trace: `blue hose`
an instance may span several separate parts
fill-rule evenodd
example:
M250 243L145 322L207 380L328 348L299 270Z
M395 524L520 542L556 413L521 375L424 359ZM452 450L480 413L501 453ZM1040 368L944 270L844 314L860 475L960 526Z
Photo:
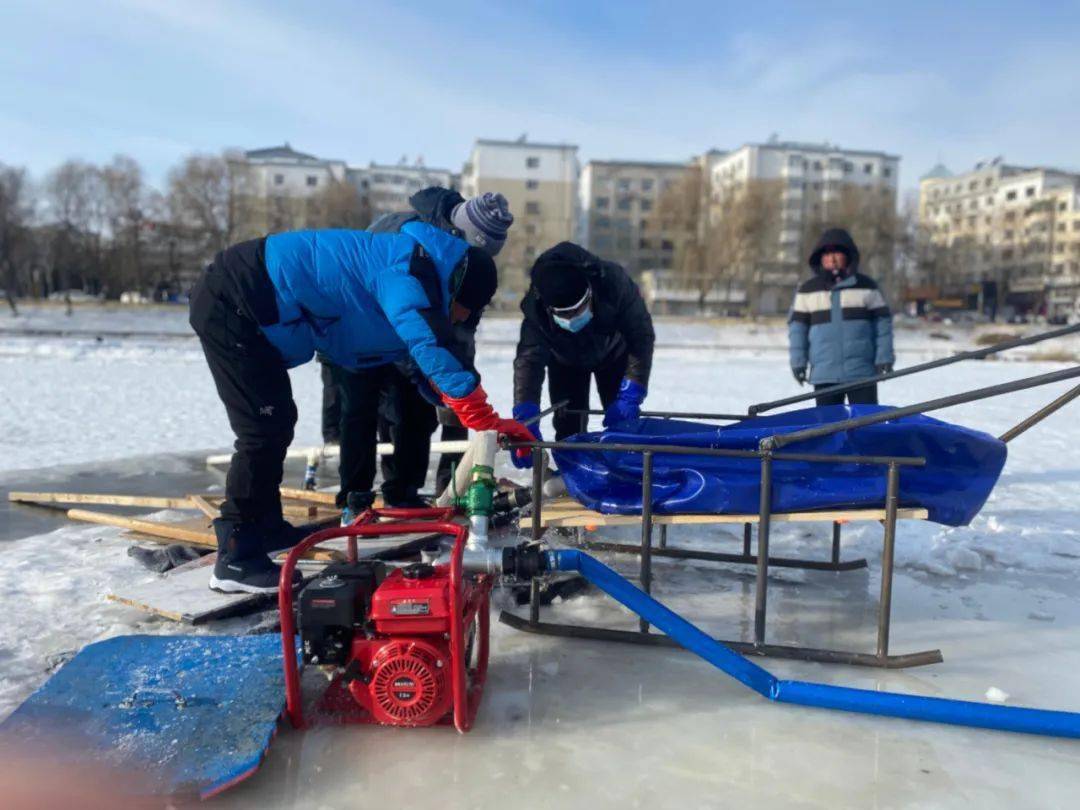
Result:
M769 672L711 637L632 584L613 570L582 551L561 549L548 552L548 565L552 570L575 571L684 647L750 688L773 701L956 725L1069 738L1080 738L1080 714L875 691L777 678Z

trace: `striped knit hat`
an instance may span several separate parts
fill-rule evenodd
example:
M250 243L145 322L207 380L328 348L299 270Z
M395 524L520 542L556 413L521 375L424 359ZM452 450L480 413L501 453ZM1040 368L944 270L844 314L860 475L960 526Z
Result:
M457 205L451 215L452 224L461 231L468 244L483 248L491 256L497 255L505 242L508 230L514 219L509 210L508 202L502 194L487 192Z

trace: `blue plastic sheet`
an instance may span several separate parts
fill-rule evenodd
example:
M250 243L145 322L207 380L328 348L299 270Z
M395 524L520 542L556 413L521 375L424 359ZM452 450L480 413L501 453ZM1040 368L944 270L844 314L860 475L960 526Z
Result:
M918 414L786 446L779 452L917 457L926 458L925 467L904 467L900 474L900 506L927 508L930 520L953 526L966 525L978 513L997 481L1006 459L1006 445L991 435ZM655 453L653 463L653 511L658 514L693 513L716 514L757 513L759 506L760 466L759 460ZM722 426L675 420L641 419L604 432L579 434L568 441L601 448L606 443L627 442L711 448L756 450L762 438L885 410L885 406L827 406L753 418ZM882 507L885 497L886 467L848 463L776 461L773 466L773 511ZM557 451L553 454L570 493L589 508L608 514L640 514L642 503L642 457L641 453Z
M39 746L73 762L102 764L122 787L124 774L131 776L132 792L183 798L208 798L251 775L259 766L272 739L285 702L280 635L268 634L248 636L121 636L86 646L0 725L0 737L16 741L20 746Z

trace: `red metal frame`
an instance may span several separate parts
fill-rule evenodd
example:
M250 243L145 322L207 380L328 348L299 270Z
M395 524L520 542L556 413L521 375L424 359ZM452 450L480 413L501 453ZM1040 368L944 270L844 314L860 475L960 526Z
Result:
M296 630L293 608L293 572L301 555L316 544L340 537L348 538L347 555L351 563L358 558L356 538L417 533L435 533L454 536L454 543L450 565L450 645L453 668L452 678L453 720L458 731L464 733L470 729L475 719L486 674L489 648L489 601L493 580L489 575L480 575L468 601L464 603L465 583L462 567L462 558L468 534L467 526L450 522L454 508L429 508L407 509L368 509L349 526L328 528L309 535L289 552L282 567L278 595L286 696L286 714L293 726L300 729L306 726L303 713L300 678L295 645ZM478 621L478 664L471 688L467 684L467 663L465 659L465 628L475 617ZM380 517L391 521L379 523Z

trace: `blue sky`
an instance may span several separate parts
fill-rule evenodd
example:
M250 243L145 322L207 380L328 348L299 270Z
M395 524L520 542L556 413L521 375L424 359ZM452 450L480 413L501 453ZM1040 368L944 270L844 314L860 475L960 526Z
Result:
M458 169L476 136L576 142L582 158L682 159L710 147L729 148L777 133L786 140L821 140L901 154L901 182L908 187L939 158L955 170L1000 153L1013 162L1080 167L1080 3L1009 3L663 2L409 2L276 2L265 0L107 0L0 2L0 162L27 166L38 178L68 156L101 162L120 152L137 157L155 183L181 155L231 146L254 148L288 141L296 148L361 164L422 155L428 164Z

